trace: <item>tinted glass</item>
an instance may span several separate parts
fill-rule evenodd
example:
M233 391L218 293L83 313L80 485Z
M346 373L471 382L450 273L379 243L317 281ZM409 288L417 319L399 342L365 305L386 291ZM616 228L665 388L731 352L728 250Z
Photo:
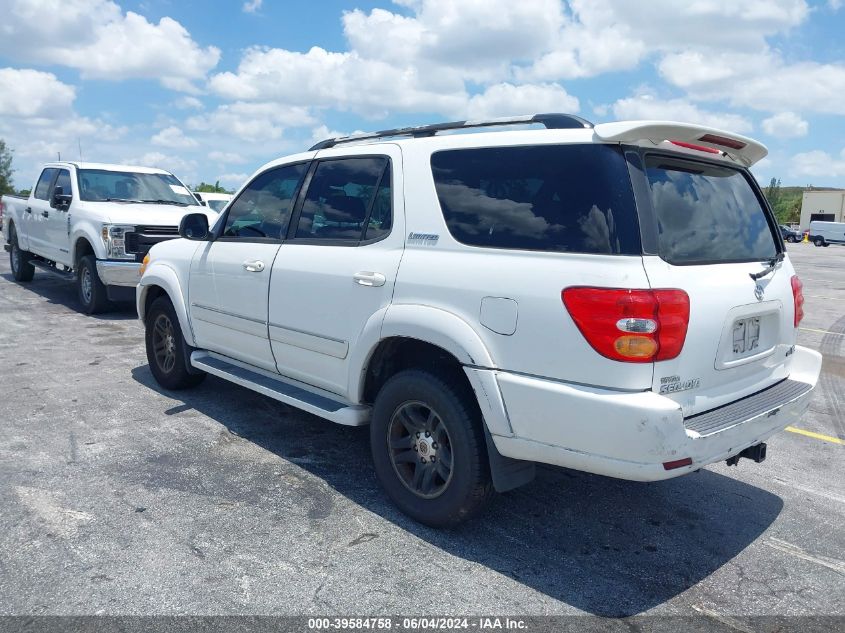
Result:
M307 163L302 163L268 170L255 178L230 206L222 235L226 237L251 238L269 238L280 239L282 231L287 227L297 191L307 169Z
M367 223L363 240L372 240L381 238L389 234L392 226L392 196L391 177L390 168L386 169L379 185Z
M452 150L435 153L431 160L436 190L449 231L460 242L474 246L545 251L613 254L640 254L639 228L627 167L621 152L615 146L585 145L531 146Z
M646 158L647 173L658 226L658 244L660 257L673 264L687 264L721 262L761 261L772 257L777 253L775 237L766 217L766 212L746 176L735 169L655 156Z
M69 171L65 170L59 170L59 171L54 187L62 187L63 194L68 195L72 195L72 189Z
M80 169L77 174L81 200L90 201L118 201L134 203L149 203L170 204L186 206L199 204L194 196L172 174L150 173L89 169Z
M319 163L309 186L301 212L296 233L297 238L357 241L362 239L368 212L376 192L376 188L388 162L386 158L347 158Z
M224 210L229 201L223 200L208 200L207 203L208 208L218 213Z
M57 169L53 168L45 168L42 172L35 189L34 197L38 199L47 200L50 198L50 185Z

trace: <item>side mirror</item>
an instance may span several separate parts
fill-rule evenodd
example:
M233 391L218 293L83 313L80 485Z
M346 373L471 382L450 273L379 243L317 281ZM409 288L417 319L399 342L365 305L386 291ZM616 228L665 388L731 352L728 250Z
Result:
M207 204L200 194L201 193L194 192L193 195L202 206L207 206Z
M72 194L64 194L63 187L61 186L55 186L53 196L51 202L52 207L60 209L66 209L70 206L72 199Z
M208 220L205 214L199 213L191 213L184 216L180 222L179 229L179 235L183 238L196 241L203 241L208 239L209 233L209 229Z

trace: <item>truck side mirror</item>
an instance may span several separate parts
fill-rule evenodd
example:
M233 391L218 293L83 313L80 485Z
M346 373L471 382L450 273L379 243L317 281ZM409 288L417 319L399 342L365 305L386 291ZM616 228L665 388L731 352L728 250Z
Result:
M209 230L208 219L205 214L199 213L191 213L184 216L180 222L179 229L179 235L183 238L196 241L203 241L208 239L209 235Z
M202 206L207 206L206 202L199 193L195 192L194 191L193 195Z
M57 185L54 189L53 196L51 202L51 206L58 209L65 210L69 207L72 201L72 194L64 194L63 187Z

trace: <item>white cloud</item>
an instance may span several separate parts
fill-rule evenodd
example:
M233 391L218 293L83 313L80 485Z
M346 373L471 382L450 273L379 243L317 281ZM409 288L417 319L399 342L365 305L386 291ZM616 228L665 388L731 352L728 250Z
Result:
M261 9L264 0L248 0L242 4L242 11L248 13L255 13Z
M824 180L841 177L845 177L845 148L837 158L825 151L815 150L794 155L790 162L791 173L795 176L818 178L822 180L819 184L824 184Z
M173 101L172 106L177 109L184 110L192 110L190 109L200 110L204 109L204 105L201 100L193 96L184 96Z
M156 24L131 11L124 14L117 4L109 0L12 0L5 9L0 34L0 55L24 61L54 64L78 69L84 78L119 80L133 78L157 79L172 90L196 91L194 82L204 77L218 62L221 53L215 46L201 48L180 23L166 16Z
M238 188L249 178L249 174L243 173L226 173L218 176L216 180L223 184L231 187Z
M180 149L186 149L195 147L199 144L192 138L185 136L184 132L179 127L171 126L163 129L151 137L151 144L159 146Z
M843 0L828 0L827 4L830 9L835 12L839 10L843 5Z
M1 68L0 73L0 116L20 118L55 118L67 115L71 112L76 93L75 88L58 80L54 74L28 69Z
M794 138L806 136L809 128L808 123L795 113L791 112L782 112L765 119L762 122L763 131L771 136L782 138Z
M119 161L120 164L138 166L155 167L169 171L175 175L184 182L192 182L196 180L197 165L196 161L190 159L186 159L176 155L162 153L157 151L147 152L139 156L125 158Z
M242 164L248 161L244 157L237 153L233 152L228 152L215 150L210 152L208 156L211 160L216 161L222 164Z
M475 95L469 99L466 110L466 117L471 118L491 118L543 112L576 112L580 109L578 99L570 95L561 87L555 84L523 85L516 86L508 83L501 83L489 87L481 94Z
M206 114L196 115L187 119L186 127L192 130L252 141L256 141L280 138L287 127L299 127L313 124L314 120L307 108L296 106L282 106L269 102L250 103L241 101L220 106L215 110Z
M617 100L612 107L614 115L619 119L666 120L700 124L738 133L747 133L753 129L752 123L747 119L739 115L730 113L706 111L683 99L674 99L662 100L648 93Z

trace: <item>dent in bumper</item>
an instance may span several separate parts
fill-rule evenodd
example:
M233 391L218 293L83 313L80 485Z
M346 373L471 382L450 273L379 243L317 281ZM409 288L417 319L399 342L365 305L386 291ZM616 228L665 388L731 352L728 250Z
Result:
M773 403L770 409L760 412L721 431L705 436L686 429L681 410L676 403L650 391L626 393L561 383L499 372L497 378L515 435L511 437L492 435L500 454L513 458L541 462L629 480L650 481L672 478L735 455L745 448L763 441L797 420L806 411L821 369L821 355L811 350L797 347L790 370L790 379L806 383L810 388L799 397L785 402ZM692 459L692 465L667 471L661 464L688 457Z
M133 287L137 286L140 280L139 269L141 264L133 261L97 260L96 264L98 275L103 284L107 285Z

